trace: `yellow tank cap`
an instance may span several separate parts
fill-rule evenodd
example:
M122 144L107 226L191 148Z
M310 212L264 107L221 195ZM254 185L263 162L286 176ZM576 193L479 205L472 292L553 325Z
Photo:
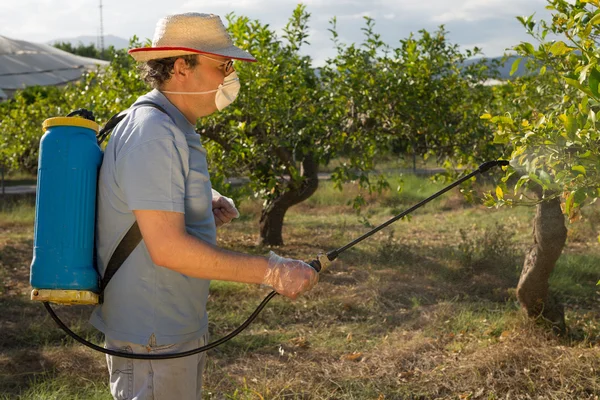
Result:
M49 128L55 126L72 126L88 128L94 130L97 134L99 130L99 125L95 122L87 119L76 117L54 117L45 120L42 125L43 131L45 131Z
M98 304L99 300L98 294L90 291L64 290L48 289L36 289L34 288L31 293L31 300L37 301L48 302L67 305L80 304L87 304L89 305Z

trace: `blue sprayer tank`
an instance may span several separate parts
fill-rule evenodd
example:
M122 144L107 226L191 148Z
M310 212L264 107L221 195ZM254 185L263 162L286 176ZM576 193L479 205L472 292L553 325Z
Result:
M97 304L98 276L95 266L94 247L97 178L103 155L96 138L98 126L94 121L75 117L48 118L43 124L44 134L40 142L37 184L36 213L34 232L34 248L30 274L30 282L33 289L31 299L66 304Z

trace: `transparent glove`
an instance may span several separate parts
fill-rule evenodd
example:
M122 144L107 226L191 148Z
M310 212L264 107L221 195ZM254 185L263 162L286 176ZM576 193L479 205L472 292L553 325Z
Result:
M228 223L233 219L239 217L240 215L232 199L222 195L218 192L212 188L212 208L214 216L216 226L219 227Z
M312 289L318 281L318 273L309 265L303 261L286 258L279 256L271 251L269 254L268 265L268 269L263 279L263 284L268 285L281 295L294 299L299 295Z

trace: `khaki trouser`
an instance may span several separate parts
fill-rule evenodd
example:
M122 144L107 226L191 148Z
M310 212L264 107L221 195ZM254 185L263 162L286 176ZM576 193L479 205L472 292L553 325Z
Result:
M106 355L107 364L110 376L110 387L111 393L115 400L170 400L174 399L187 400L201 400L202 384L202 376L206 359L206 352L190 356L164 360L148 360L130 359L114 356ZM177 353L194 349L203 346L208 343L208 332L200 339L178 344L156 346L154 335L147 346L106 338L105 348L124 352L142 354L162 354Z

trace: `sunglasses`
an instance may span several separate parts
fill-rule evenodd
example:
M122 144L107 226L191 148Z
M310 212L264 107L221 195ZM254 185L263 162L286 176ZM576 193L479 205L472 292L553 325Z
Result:
M223 62L220 60L218 60L202 54L199 55L201 56L217 62L219 63L219 66L224 65L224 71L227 75L228 74L233 70L233 60L230 60Z

